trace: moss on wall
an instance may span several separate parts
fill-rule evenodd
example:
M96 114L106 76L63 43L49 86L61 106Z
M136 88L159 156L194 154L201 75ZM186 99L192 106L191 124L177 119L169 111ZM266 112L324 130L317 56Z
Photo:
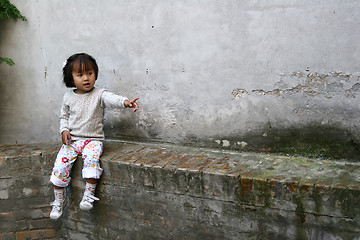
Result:
M250 132L246 135L218 136L214 137L209 140L198 139L197 143L194 138L189 138L187 144L190 145L207 146L233 150L261 152L286 154L292 156L327 159L332 160L344 160L352 162L358 161L360 156L360 146L351 132L335 126L326 126L314 124L313 125L299 126L288 128L272 128L267 126L254 132Z

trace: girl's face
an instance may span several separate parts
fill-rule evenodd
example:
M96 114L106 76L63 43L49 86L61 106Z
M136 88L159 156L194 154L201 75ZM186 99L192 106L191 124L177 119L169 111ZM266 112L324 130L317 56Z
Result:
M93 69L91 68L85 70L85 68L74 68L72 74L74 82L74 84L76 87L75 93L82 94L84 94L92 90L94 86L96 80L95 77L95 73Z

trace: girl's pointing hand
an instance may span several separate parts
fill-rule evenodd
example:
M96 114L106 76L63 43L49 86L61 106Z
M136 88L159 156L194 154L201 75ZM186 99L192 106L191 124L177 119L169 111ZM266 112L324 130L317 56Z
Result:
M136 112L139 108L138 103L135 101L139 100L138 96L137 98L135 98L131 100L125 100L124 102L124 106L128 108L134 108L133 112Z

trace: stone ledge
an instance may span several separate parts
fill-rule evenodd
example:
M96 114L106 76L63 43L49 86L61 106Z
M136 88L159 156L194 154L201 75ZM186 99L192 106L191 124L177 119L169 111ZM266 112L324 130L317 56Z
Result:
M104 179L111 181L115 180L128 185L134 184L143 186L156 191L180 193L203 198L211 198L251 205L269 207L288 211L349 218L360 219L360 164L275 155L271 154L243 153L167 145L107 142L102 160L108 162L109 169L104 169Z
M245 153L194 148L170 145L105 141L102 162L104 172L99 185L97 194L100 199L93 211L85 215L77 208L83 186L81 175L81 164L75 163L72 183L69 189L69 205L62 220L64 226L57 224L46 224L44 230L56 229L58 238L60 226L68 237L83 236L89 239L110 239L121 234L130 238L143 239L152 231L153 239L182 239L186 236L190 239L235 239L239 238L258 239L264 236L273 236L278 239L304 239L308 238L325 239L329 237L342 239L356 239L360 230L360 164L327 161L316 159L298 158L267 154ZM35 230L26 228L34 219L30 212L39 212L36 229L40 232L44 212L48 215L52 196L51 184L47 181L55 158L61 143L46 143L48 144L0 146L0 190L4 192L0 209L1 217L0 221L9 225L14 216L20 225L18 233L14 225L7 234L21 233ZM179 230L163 228L176 225L180 226ZM92 226L97 226L97 230L93 233ZM14 202L22 207L14 206Z

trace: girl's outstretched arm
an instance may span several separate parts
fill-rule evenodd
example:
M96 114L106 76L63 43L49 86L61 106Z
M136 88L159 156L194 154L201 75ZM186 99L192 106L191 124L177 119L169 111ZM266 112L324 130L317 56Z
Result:
M138 96L137 98L135 98L131 100L125 100L124 102L124 106L128 108L134 108L133 112L136 112L139 108L138 103L135 101L139 100Z

